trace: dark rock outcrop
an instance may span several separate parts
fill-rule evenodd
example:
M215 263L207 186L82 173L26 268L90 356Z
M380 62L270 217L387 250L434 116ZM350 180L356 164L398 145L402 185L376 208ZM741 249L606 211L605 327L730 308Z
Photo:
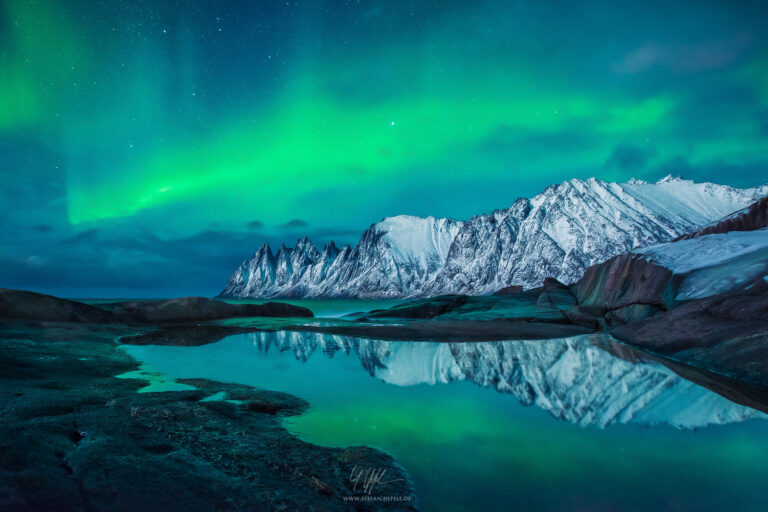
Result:
M157 301L125 302L103 304L99 307L39 293L18 290L0 289L0 319L14 319L38 322L69 322L99 324L110 323L143 324L176 323L189 323L202 322L227 318L250 317L312 317L313 313L309 309L284 303L272 302L261 304L233 304L217 300L200 297L189 297Z
M671 270L648 261L643 255L628 253L610 259L604 263L590 267L582 278L570 288L580 306L600 307L608 322L625 323L650 316L660 311L665 311L676 305L675 296L679 282Z
M498 296L510 295L518 293L523 291L523 285L511 285L513 286L508 286L500 289L493 293L493 295Z
M768 358L765 351L768 346L768 284L761 278L747 289L726 293L686 302L672 310L658 314L653 317L615 328L610 333L615 337L632 345L681 360L710 370L768 386Z
M204 321L240 317L312 317L313 313L309 309L284 303L270 302L258 305L250 304L232 304L217 300L200 297L186 297L159 301L128 302L111 304L112 312L123 321L138 323L178 323Z
M256 327L251 327L231 325L222 325L175 324L162 326L143 333L121 336L118 341L122 344L142 345L198 346L217 342L228 336L261 331Z
M402 305L395 306L391 308L382 310L375 310L368 313L365 318L358 320L363 321L370 318L396 318L429 319L434 318L445 314L467 304L468 296L464 295L457 295L455 296L443 296L409 302Z
M28 291L5 289L0 289L0 319L4 318L19 319L33 321L71 322L94 323L109 323L117 320L113 314L100 308L74 301Z
M752 204L742 212L738 212L714 224L707 226L692 233L679 237L674 241L689 239L711 234L727 233L733 231L751 231L768 227L768 195Z
M553 278L546 278L543 283L540 294L537 299L537 306L554 308L563 311L577 305L576 299L567 286Z

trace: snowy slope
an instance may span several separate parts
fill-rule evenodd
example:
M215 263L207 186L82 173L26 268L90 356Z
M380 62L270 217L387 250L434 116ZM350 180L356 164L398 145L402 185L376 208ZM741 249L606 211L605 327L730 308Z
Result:
M510 207L464 221L406 216L387 218L367 229L356 246L339 249L331 244L319 252L306 237L293 250L283 247L274 255L269 246L264 246L235 270L221 295L229 297L334 297L389 298L460 293L485 294L510 285L539 286L545 277L554 277L565 283L577 281L588 267L635 248L666 242L743 208L768 192L768 186L745 189L668 177L654 184L633 180L627 183L611 183L593 179L567 181L550 187L531 199L520 198Z
M737 231L719 234L708 235L696 238L646 247L635 252L646 255L650 260L667 268L679 275L703 268L718 265L735 258L739 258L758 250L768 248L768 227L760 230L750 231Z
M736 231L725 233L705 235L700 237L652 246L634 251L644 255L652 262L670 269L676 274L682 276L681 283L678 288L677 300L697 299L736 289L748 285L760 277L768 276L768 228L752 231Z
M411 216L402 215L386 218L376 225L376 230L383 233L393 257L400 261L411 261L418 262L426 267L430 261L443 262L461 224L447 219L436 219L432 217L422 218Z

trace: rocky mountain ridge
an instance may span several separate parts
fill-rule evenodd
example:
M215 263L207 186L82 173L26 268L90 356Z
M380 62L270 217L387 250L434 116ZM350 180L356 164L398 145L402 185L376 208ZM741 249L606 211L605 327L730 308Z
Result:
M538 286L549 276L567 284L578 280L588 267L635 248L649 246L673 240L745 207L768 193L768 185L749 189L739 189L711 183L698 183L669 176L655 183L633 180L626 183L612 183L594 179L568 181L549 187L534 198L519 198L510 207L464 221L406 216L391 217L370 226L363 234L358 245L339 248L332 242L319 251L307 237L300 239L292 250L283 244L275 254L266 243L251 258L244 261L231 276L220 296L233 298L306 297L403 298L449 294L487 294L514 284L529 288Z

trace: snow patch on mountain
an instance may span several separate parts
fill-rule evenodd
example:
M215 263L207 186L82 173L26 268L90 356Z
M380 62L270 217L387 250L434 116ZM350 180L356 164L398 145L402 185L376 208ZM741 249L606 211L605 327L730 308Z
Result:
M436 219L432 217L423 218L412 216L402 215L394 217L389 217L376 224L376 230L383 233L395 258L401 261L418 261L424 264L433 259L440 262L445 260L450 246L462 223L445 219Z

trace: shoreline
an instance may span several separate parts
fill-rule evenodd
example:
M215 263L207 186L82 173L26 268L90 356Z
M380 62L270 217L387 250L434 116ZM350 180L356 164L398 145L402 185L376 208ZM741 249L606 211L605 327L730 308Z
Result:
M390 455L368 447L327 448L302 441L283 426L282 417L303 413L310 404L289 394L199 379L184 380L195 390L137 393L147 380L118 378L119 374L140 369L140 362L118 348L117 336L137 329L116 325L54 324L33 327L20 323L0 326L2 415L0 450L0 508L21 510L44 509L71 510L247 510L253 509L357 510L361 502L346 500L359 495L350 476L355 468L384 468L399 481L380 491L389 496L407 496L409 501L391 502L364 501L365 510L417 510L411 480Z

